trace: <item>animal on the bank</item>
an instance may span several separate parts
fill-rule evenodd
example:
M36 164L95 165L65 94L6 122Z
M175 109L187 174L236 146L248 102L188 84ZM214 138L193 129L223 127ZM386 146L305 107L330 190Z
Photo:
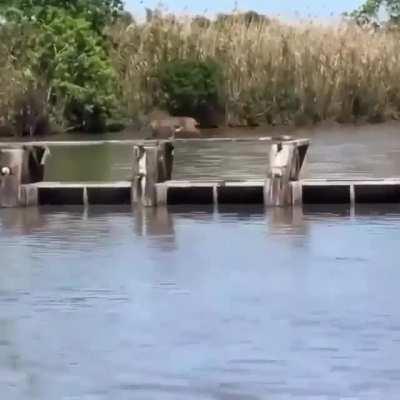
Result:
M152 137L157 139L180 138L196 138L202 136L199 127L199 123L194 118L188 117L174 117L162 111L157 112L153 112L150 116L150 125L152 133Z

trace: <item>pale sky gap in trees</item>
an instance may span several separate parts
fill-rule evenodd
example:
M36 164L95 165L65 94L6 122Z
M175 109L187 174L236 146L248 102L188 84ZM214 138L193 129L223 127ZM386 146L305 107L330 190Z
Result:
M280 16L286 18L300 18L325 19L336 18L346 11L352 11L365 1L363 0L239 0L236 2L238 9L243 11L252 10L272 16ZM163 7L172 12L180 14L199 14L214 15L217 13L226 13L232 11L235 7L235 0L203 0L199 1L181 0L164 0L162 3ZM126 8L135 15L143 15L145 8L154 8L161 2L158 0L125 0Z

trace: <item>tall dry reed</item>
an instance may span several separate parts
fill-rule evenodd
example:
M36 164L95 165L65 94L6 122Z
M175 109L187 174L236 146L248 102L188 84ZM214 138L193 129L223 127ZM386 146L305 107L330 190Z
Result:
M378 31L362 29L352 24L323 25L314 23L289 25L273 21L263 21L249 25L240 19L207 26L199 24L188 18L179 20L173 17L157 17L144 24L114 27L111 34L114 45L112 59L120 77L122 96L126 108L131 116L149 111L157 102L159 91L157 71L160 64L177 59L193 59L206 60L210 57L221 65L224 76L223 99L228 123L240 123L248 117L272 124L301 123L332 119L344 122L359 119L374 121L398 117L400 108L400 33Z

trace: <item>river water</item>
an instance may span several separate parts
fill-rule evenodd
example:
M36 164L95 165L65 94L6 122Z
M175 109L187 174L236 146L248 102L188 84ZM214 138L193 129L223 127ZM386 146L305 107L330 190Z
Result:
M47 208L0 211L0 398L6 400L301 400L398 400L400 391L400 268L398 256L400 205L364 205L351 208L334 206L265 210L255 207L225 206L220 208L178 207L143 210L117 207ZM362 137L337 135L336 139L314 137L309 166L310 176L323 175L385 176L398 173L400 143L393 132L382 133L387 147L367 131L363 137L371 141L370 147L360 144ZM256 176L263 173L264 148L255 146L238 152L233 146L206 152L191 148L182 149L175 173L177 177L206 175L211 177L223 171L227 177ZM116 149L105 146L90 150L85 148L53 154L51 175L59 179L110 179L129 175L129 149L123 146Z
M305 173L307 177L319 178L323 177L334 178L346 177L361 178L370 177L374 178L400 176L400 123L394 122L376 125L355 126L328 126L324 128L305 129L292 132L279 131L301 137L309 137L312 141ZM239 179L265 177L269 151L268 146L258 142L253 143L193 144L180 144L175 147L174 179L212 178ZM130 178L131 171L132 145L100 145L87 147L53 148L47 167L46 179L67 181L86 180L124 180ZM253 131L234 131L234 135L255 137L265 135L262 129ZM92 136L88 138L102 139L119 138L115 135ZM223 132L218 131L217 136L232 136L231 131Z

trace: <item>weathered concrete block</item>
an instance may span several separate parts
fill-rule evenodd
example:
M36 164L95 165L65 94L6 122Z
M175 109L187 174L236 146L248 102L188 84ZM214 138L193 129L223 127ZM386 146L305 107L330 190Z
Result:
M162 142L149 146L135 146L133 153L132 200L133 204L139 204L148 207L157 206L157 192L156 185L171 179L173 166L174 148L171 142Z
M292 184L299 180L302 167L304 163L309 145L309 143L300 145L295 141L282 142L272 145L270 153L270 169L265 182L265 205L275 207L281 207L293 205L294 203L298 204L301 199L297 190L294 194L293 190L298 188Z
M22 207L26 207L37 206L39 202L38 201L38 189L36 186L32 185L21 185L19 205Z
M45 172L45 164L50 153L49 148L42 146L23 146L24 153L24 157L22 169L22 183L25 184L34 183L43 181Z
M0 149L0 207L9 207L28 206L37 204L37 191L30 187L24 187L22 186L42 181L44 176L44 171L45 163L50 150L43 146L23 146L21 147L16 147Z
M24 149L2 149L0 152L0 207L15 207L19 206L20 192L22 172L22 168L24 157Z

